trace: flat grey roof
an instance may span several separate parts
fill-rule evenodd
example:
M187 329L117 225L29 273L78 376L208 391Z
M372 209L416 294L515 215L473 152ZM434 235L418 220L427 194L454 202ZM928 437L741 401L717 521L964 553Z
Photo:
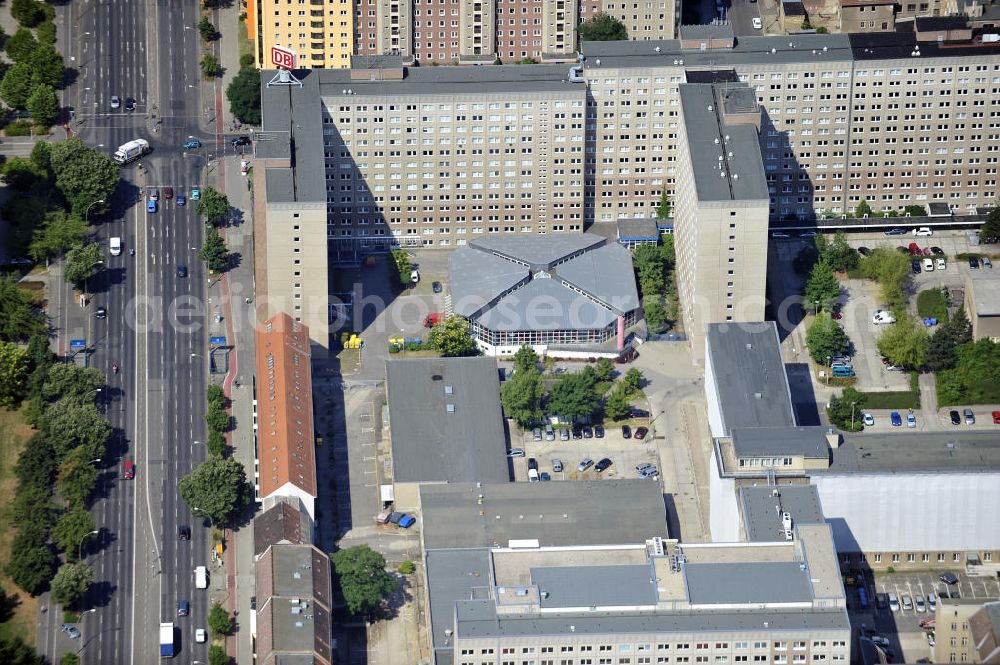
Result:
M660 234L657 225L657 220L653 218L634 218L630 219L621 219L617 220L617 236L619 240L658 240Z
M731 24L727 23L722 25L700 24L687 24L679 26L679 33L682 39L686 40L697 39L722 39L735 37L734 30Z
M273 640L272 647L274 651L287 651L298 652L316 650L329 659L331 622L328 608L323 605L331 602L327 596L329 585L329 562L325 555L318 553L311 546L279 544L271 548L272 566L269 572L274 593L264 601L270 606Z
M557 330L603 328L640 305L629 250L599 234L570 234L479 238L453 252L448 258L454 310L492 330Z
M586 614L560 614L541 617L498 617L491 601L464 601L457 604L457 635L464 638L518 637L547 635L560 636L574 634L619 634L638 633L653 634L749 631L762 631L763 621L768 623L768 630L785 632L789 631L850 630L846 609L785 611L703 611L671 614L663 612L635 613L618 613L598 612Z
M527 267L468 246L456 248L449 256L449 273L451 277L450 286L454 311L462 316L470 317L481 311L488 303L494 302L499 295L508 291L529 278L530 272Z
M653 606L657 601L656 585L649 564L641 565L580 566L574 567L534 567L530 569L531 580L539 589L541 607L547 609L560 608Z
M551 269L558 263L573 255L604 244L606 239L598 235L583 233L579 234L526 235L502 237L484 237L475 239L468 243L470 247L499 255L511 260L522 262L533 271Z
M554 270L559 279L609 305L618 315L623 315L640 306L630 251L623 246L616 243L610 243L593 249L559 264Z
M763 485L743 487L739 489L742 519L747 542L772 542L784 540L781 513L788 512L792 519L793 528L800 524L821 524L825 522L816 486L808 484L771 486Z
M290 168L281 168L272 167L266 168L265 179L267 190L267 202L282 203L292 203L296 201L295 176L294 170Z
M556 280L536 277L526 284L501 298L496 304L478 317L478 322L486 328L503 331L534 330L567 330L604 328L616 320L616 314L588 298L568 289Z
M274 202L326 202L326 186L325 173L322 167L324 160L322 106L319 102L319 77L313 72L326 70L307 70L295 73L302 82L302 86L285 86L279 85L268 87L267 83L273 78L275 70L261 71L262 132L275 134L273 140L255 141L255 149L261 158L290 156L292 171L290 179L286 176L275 181L278 188Z
M750 563L721 563L687 564L684 568L690 603L698 605L728 604L813 602L809 572L802 570L796 562L754 562Z
M425 560L428 589L432 646L436 665L450 665L453 649L444 630L454 629L454 614L456 602L470 600L474 598L489 599L490 578L490 554L488 549L451 549L426 551ZM492 606L493 601L485 600Z
M538 540L541 546L572 546L636 544L655 536L668 537L664 499L658 484L647 479L617 479L600 481L483 484L479 487L474 483L428 484L420 487L424 549L507 546L510 540ZM565 465L576 460L563 460Z
M394 482L509 482L504 425L499 398L499 378L495 359L486 357L387 360L386 365L388 400L392 446ZM454 411L448 411L448 405L454 405Z
M810 470L810 475L852 473L902 473L995 472L1000 470L1000 446L997 434L992 432L973 432L957 430L934 433L915 432L843 434L843 443L832 452L832 464L827 470ZM989 414L980 413L981 418Z
M974 303L977 316L995 316L1000 315L1000 278L994 276L991 271L981 271L977 272L970 272L968 276L972 286L972 292L971 297Z
M756 127L749 124L732 124L725 121L722 112L726 94L726 84L685 84L679 86L684 125L698 199L705 201L767 200L769 196Z
M723 69L746 64L828 63L849 62L853 58L850 40L843 34L820 35L816 34L777 36L740 36L733 48L699 49L682 49L679 40L631 40L581 43L581 52L586 56L584 77L599 77L600 69L673 66L675 60L682 60L685 68Z
M830 447L826 438L827 428L822 426L805 426L793 427L784 426L780 427L733 428L731 432L734 454L738 457L785 455L828 459L830 455Z
M512 65L500 66L491 65L478 67L462 66L444 66L404 67L404 79L382 81L352 80L350 69L329 69L311 70L317 79L320 92L323 97L332 98L347 96L397 96L419 94L466 94L472 96L488 93L511 93L528 96L533 93L559 91L568 95L578 94L583 99L586 94L585 84L568 84L569 65ZM269 78L274 74L269 71L263 74Z
M795 422L788 383L775 324L771 322L758 323L724 323L707 325L707 354L714 377L714 384L721 407L723 422L728 433L738 428L794 426Z

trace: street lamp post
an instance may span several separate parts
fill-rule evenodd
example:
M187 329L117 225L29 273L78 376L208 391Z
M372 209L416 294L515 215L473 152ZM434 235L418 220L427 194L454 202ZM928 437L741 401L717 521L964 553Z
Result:
M99 534L101 532L98 530L92 530L81 539L78 548L78 560L82 560L82 546L86 540L90 536Z
M84 216L86 221L88 218L90 209L97 204L102 204L106 202L105 199L100 199L91 203L87 208Z
M818 306L820 301L817 299L818 300L814 300L814 316L818 316Z
M852 401L852 409L851 428L852 433L855 419L855 409L856 401Z

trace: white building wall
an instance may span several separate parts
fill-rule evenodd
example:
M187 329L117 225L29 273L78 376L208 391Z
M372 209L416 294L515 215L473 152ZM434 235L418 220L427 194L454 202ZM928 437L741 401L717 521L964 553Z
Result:
M832 526L837 552L882 552L992 550L1000 549L1000 521L997 517L997 508L1000 504L1000 473L884 474L814 475L811 479L818 490L825 517ZM715 492L713 487L712 497L714 537Z
M715 378L711 354L706 349L705 370L705 379L704 383L706 396L708 417L712 438L718 438L725 437L726 433L721 411L721 406Z
M710 496L709 501L711 538L712 542L735 542L740 540L740 520L735 488L735 480L731 478L723 478L719 476L718 468L717 449L713 445L710 461L709 473L710 483Z

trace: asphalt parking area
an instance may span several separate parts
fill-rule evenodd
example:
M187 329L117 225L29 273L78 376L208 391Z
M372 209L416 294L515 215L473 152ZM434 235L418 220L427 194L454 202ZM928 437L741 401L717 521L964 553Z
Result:
M948 585L938 579L940 571L904 572L876 575L874 581L877 592L896 594L902 604L903 596L908 594L912 600L921 595L926 600L931 592L942 598L956 597L967 599L979 599L983 600L1000 598L1000 584L996 577L970 577L956 570L952 570L960 580L955 585ZM933 615L933 611L928 605L925 612L919 612L915 604L912 609L905 609L901 606L899 611L893 613L899 632L920 630L919 622Z
M585 480L637 478L635 467L643 462L659 466L655 445L651 445L649 437L643 441L623 438L619 428L607 429L604 438L598 438L561 440L557 432L555 441L534 441L531 430L519 435L516 429L512 439L512 446L525 449L525 458L513 458L515 481L527 481L527 458L535 458L539 464L538 473L548 472L552 480ZM606 457L612 460L612 466L598 474L592 466L581 473L577 467L584 458L591 458L595 463ZM564 470L560 472L554 472L552 462L553 458L561 460Z

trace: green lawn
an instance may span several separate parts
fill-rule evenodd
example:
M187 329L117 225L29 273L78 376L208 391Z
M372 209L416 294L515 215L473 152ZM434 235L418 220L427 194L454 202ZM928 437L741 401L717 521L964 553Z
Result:
M0 407L0 496L9 498L14 496L17 484L14 467L19 456L31 434L31 429L23 421L20 411L13 411ZM19 637L29 644L34 645L37 609L37 600L22 592L7 576L0 573L0 583L7 594L17 598L19 602L10 619L0 623L0 638L6 639ZM5 502L5 507L0 513L0 572L9 560L11 543L14 534L9 513L9 502Z
M874 392L861 392L865 397L865 409L918 409L920 405L920 399L917 372L910 372L910 390L906 391Z

